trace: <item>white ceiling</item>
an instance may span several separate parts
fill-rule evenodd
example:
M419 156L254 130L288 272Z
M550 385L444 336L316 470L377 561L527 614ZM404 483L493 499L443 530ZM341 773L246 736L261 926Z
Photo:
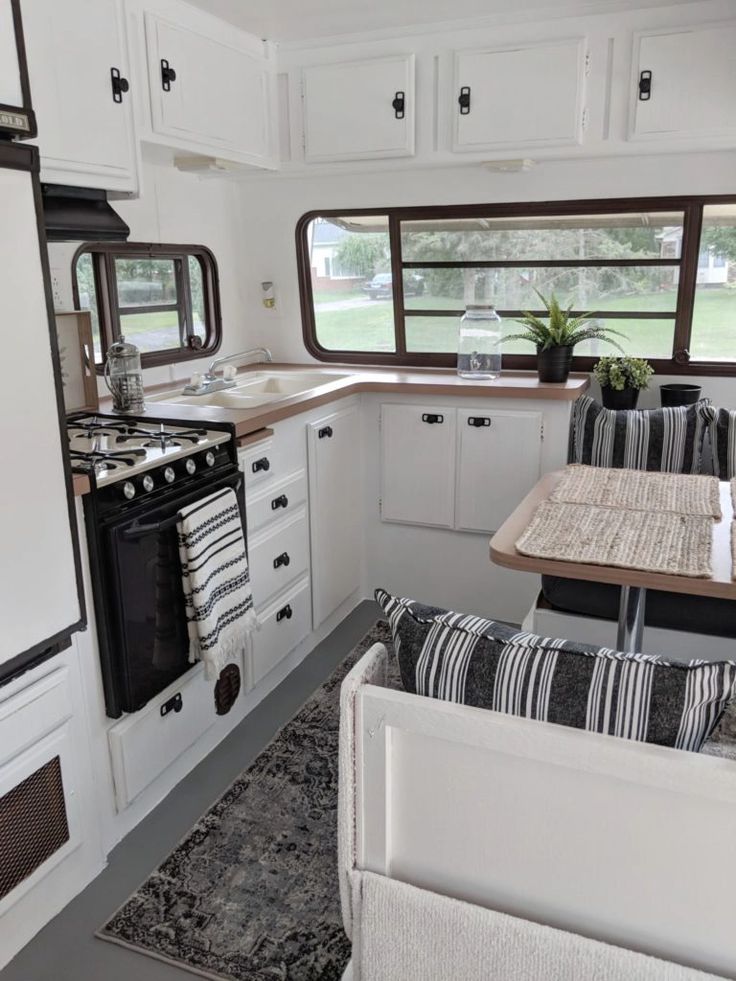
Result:
M260 37L275 41L288 42L339 35L388 30L496 15L527 18L532 12L554 17L577 11L595 12L619 8L643 8L681 2L686 0L571 0L252 0L251 0L189 0L196 5Z

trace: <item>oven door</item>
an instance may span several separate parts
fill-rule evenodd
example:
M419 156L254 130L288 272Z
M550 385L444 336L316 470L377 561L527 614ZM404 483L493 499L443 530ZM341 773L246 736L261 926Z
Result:
M162 502L148 510L137 512L109 525L103 532L103 549L107 557L108 580L105 601L108 617L110 650L103 660L107 713L112 717L139 710L152 698L192 667L188 658L189 648L177 537L176 518L180 509L228 485L236 491L245 528L242 477L236 469L230 474Z

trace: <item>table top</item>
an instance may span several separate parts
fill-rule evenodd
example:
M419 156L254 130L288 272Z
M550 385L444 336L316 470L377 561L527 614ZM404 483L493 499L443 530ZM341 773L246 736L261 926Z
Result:
M562 577L696 595L736 600L736 582L732 579L731 528L734 515L729 482L721 482L720 493L722 519L714 523L712 560L713 574L711 578L697 578L606 566L537 558L523 555L516 550L515 544L529 524L537 506L551 495L562 477L564 471L555 471L544 476L507 519L490 541L490 559L498 565L516 570Z

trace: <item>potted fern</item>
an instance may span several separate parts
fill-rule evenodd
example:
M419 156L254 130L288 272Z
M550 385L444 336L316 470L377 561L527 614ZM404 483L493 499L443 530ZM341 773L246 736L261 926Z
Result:
M654 372L651 366L645 358L613 357L603 357L594 365L593 372L601 387L602 401L604 407L612 409L632 409L636 407L640 391L648 387L650 379Z
M553 292L548 300L539 291L535 290L548 314L547 323L530 312L526 312L523 318L517 321L525 327L525 331L505 337L504 341L523 340L534 344L537 349L537 364L539 380L543 382L565 383L569 375L574 346L589 340L603 340L622 350L621 346L609 335L615 334L626 337L618 331L601 326L587 314L571 318L571 307L564 310Z

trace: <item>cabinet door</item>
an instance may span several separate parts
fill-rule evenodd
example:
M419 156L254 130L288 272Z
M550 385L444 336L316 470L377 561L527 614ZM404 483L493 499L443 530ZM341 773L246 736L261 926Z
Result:
M434 405L404 405L386 404L381 409L381 515L383 520L451 528L454 522L454 488L456 429L456 410Z
M361 438L359 413L355 406L335 412L308 426L308 443L313 614L313 625L315 629L361 584L361 555L362 501L360 444Z
M498 528L539 479L541 462L542 416L539 412L491 410L483 409L458 409L458 433L459 447L456 486L455 526L458 530L492 532Z
M132 92L122 93L118 102L114 98L111 69L115 69L134 86L135 80L129 78L120 0L67 0L63 2L43 3L37 1L23 4L23 22L33 102L38 124L38 142L41 153L42 179L48 182L125 191L136 190L136 157L132 121Z
M414 55L308 67L303 70L303 95L305 158L308 162L349 160L386 157L408 156L414 154ZM403 94L403 109L396 108L393 102Z
M174 24L146 12L145 21L153 131L159 135L171 137L195 149L205 148L223 155L233 155L259 165L271 165L269 101L270 79L266 59L240 44L241 33L231 27L223 37L209 36L180 24ZM168 81L162 77L162 68L169 69Z
M453 110L455 114L454 151L471 151L505 147L528 147L550 145L573 145L581 142L584 83L584 43L581 38L522 47L457 52L455 64L455 90L453 96ZM461 95L470 100L464 108L458 103Z
M632 136L645 138L733 134L736 130L736 21L730 24L665 31L641 35L638 39L638 56L634 56L635 76L632 80L633 110ZM649 97L641 99L640 88L643 72L650 80Z

